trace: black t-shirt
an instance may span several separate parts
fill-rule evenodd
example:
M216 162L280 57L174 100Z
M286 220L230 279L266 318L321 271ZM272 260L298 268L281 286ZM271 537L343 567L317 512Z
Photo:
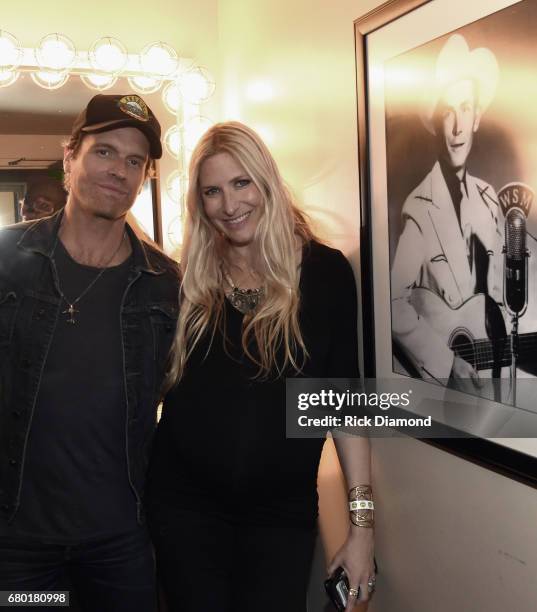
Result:
M12 525L2 527L1 536L25 536L47 541L69 544L136 529L136 500L128 481L126 450L126 409L120 322L121 301L127 285L131 262L130 258L119 266L108 268L76 305L75 324L68 323L67 304L63 303L45 364L27 444L20 506ZM69 301L74 301L99 273L99 269L77 264L58 240L54 256L61 290Z
M214 513L242 523L313 526L317 515L316 485L318 466L324 439L290 439L286 437L285 400L285 377L266 380L254 379L257 368L244 354L241 348L243 316L225 299L225 320L226 348L219 330L211 343L208 337L199 344L189 361L186 374L177 387L167 395L157 433L148 481L148 510L154 516L173 513L174 507ZM351 266L340 252L313 241L304 248L299 287L301 302L299 324L310 356L301 375L309 377L358 377L356 286Z

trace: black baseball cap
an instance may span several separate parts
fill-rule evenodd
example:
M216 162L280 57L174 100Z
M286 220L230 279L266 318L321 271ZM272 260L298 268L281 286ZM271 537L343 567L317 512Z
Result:
M116 94L112 95L98 94L91 99L86 107L75 120L72 130L71 140L81 132L88 133L99 133L123 127L135 127L144 133L150 145L150 156L153 160L162 158L161 131L161 126L151 110L140 96L133 94Z

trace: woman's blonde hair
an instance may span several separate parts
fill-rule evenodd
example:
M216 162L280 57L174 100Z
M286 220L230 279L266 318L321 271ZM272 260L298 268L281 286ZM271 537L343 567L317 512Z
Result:
M187 209L181 265L183 276L181 292L181 305L168 383L171 386L182 377L187 362L197 344L208 334L212 343L217 329L223 329L224 299L222 263L226 259L227 239L215 228L205 213L199 183L200 168L206 159L220 153L228 153L242 166L262 195L262 212L254 239L258 247L259 270L265 281L265 297L253 315L245 315L243 322L242 347L246 355L259 366L257 376L265 377L275 371L279 377L289 365L299 372L307 353L299 324L299 287L301 246L314 237L304 215L295 205L281 177L273 157L257 133L243 124L233 121L214 125L202 137L192 154L189 171L189 186L187 196ZM251 340L255 341L255 356L251 349ZM283 358L277 359L281 349Z

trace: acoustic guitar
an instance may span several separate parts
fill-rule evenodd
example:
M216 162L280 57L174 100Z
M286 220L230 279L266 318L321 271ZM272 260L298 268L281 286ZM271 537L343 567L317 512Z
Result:
M509 378L509 370L502 369L511 366L511 338L507 333L503 315L497 303L487 294L476 294L456 308L452 308L434 292L425 288L417 288L412 291L410 302L418 314L423 317L453 351L468 362L478 371L483 371L482 377ZM534 369L537 355L537 333L525 333L519 335L517 364L530 372ZM409 375L415 377L422 377L416 364L399 343L394 342L394 355Z

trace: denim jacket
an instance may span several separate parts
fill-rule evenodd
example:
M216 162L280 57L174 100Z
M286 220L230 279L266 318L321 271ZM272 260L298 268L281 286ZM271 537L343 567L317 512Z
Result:
M61 309L65 307L60 297L56 268L51 256L63 214L61 212L49 218L10 226L0 231L0 518L11 522L19 506L27 444L41 380L54 331ZM160 397L162 383L176 324L178 310L179 272L174 262L151 246L137 238L131 228L126 226L133 250L133 262L121 305L121 327L126 405L125 442L129 482L137 501L138 522L143 523L141 499L150 449L156 422L156 410ZM66 365L66 377L70 373Z

